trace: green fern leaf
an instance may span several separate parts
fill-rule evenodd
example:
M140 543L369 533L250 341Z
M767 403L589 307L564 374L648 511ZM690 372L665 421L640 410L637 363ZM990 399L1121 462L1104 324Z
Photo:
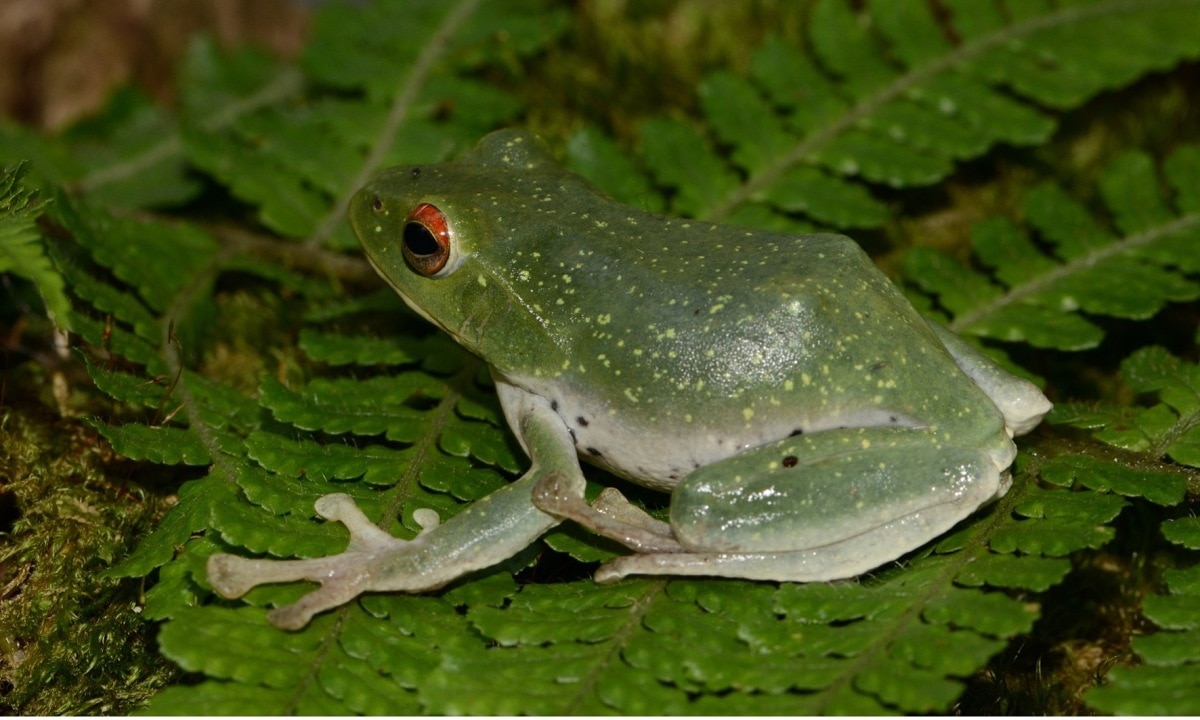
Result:
M697 216L737 186L737 177L725 165L699 132L680 121L655 118L641 127L644 160L660 184L679 189L674 204L675 211L687 215Z
M588 178L601 189L616 199L651 212L662 212L664 205L661 195L654 190L650 182L624 154L617 143L593 129L583 128L570 137L566 146L565 164L573 171Z
M1052 483L1068 487L1077 482L1085 486L1101 492L1111 491L1127 497L1143 497L1156 504L1169 506L1182 502L1186 491L1187 478L1182 473L1169 471L1138 470L1089 456L1081 455L1065 455L1047 462L1041 473L1043 478Z
M64 288L63 279L43 250L35 223L36 216L40 213L44 203L38 201L36 193L23 187L22 179L28 171L28 163L20 163L13 167L0 169L0 273L12 273L33 283L41 295L51 319L61 328L67 330L71 328L70 304Z
M916 248L905 257L906 274L925 291L935 296L953 318L949 326L957 332L1008 341L1025 341L1038 346L1075 351L1097 345L1102 337L1100 329L1077 312L1139 319L1149 317L1168 303L1200 297L1200 285L1184 275L1200 267L1193 245L1200 236L1200 214L1180 202L1177 213L1167 209L1168 189L1158 187L1148 156L1129 152L1110 164L1100 185L1120 236L1113 233L1056 185L1044 184L1031 191L1025 205L1026 219L1042 238L1055 248L1055 258L1043 256L1033 239L1005 218L992 218L973 227L972 242L978 260L994 272L995 278L960 266L944 255L927 248ZM1175 152L1169 163L1178 173L1172 182L1181 182L1186 171L1197 172L1191 163L1200 159L1193 147ZM1122 278L1122 292L1109 292L1107 279L1117 274ZM1185 197L1180 185L1170 188L1179 199Z
M443 398L449 390L442 380L420 373L407 373L399 376L382 376L365 380L343 379L315 379L306 386L301 394L292 393L274 379L264 378L260 393L261 402L271 410L276 419L306 430L338 434L349 432L360 435L384 435L388 440L412 443L423 430L427 417L425 412L406 404L411 401L436 402Z
M337 633L347 631L329 618L299 633L288 634L283 642L267 636L270 626L262 623L264 612L256 608L226 610L210 609L181 612L176 619L165 624L159 638L163 653L188 669L202 671L210 676L235 681L230 683L209 682L191 689L191 695L166 695L152 705L150 710L168 713L179 711L205 697L214 697L218 703L229 703L232 696L245 702L238 713L283 714L301 708L324 712L382 714L417 710L411 694L398 685L393 678L372 671L347 653L334 639ZM244 692L257 685L288 692ZM227 650L219 654L203 652L202 648L220 645ZM349 622L372 622L368 616L361 615ZM196 614L204 612L202 622Z
M1103 712L1118 714L1194 714L1200 711L1200 682L1197 678L1197 670L1200 665L1200 614L1200 566L1194 566L1184 569L1166 571L1168 594L1147 597L1143 608L1146 617L1160 628L1158 632L1134 638L1133 649L1142 659L1142 664L1134 667L1115 667L1108 673L1108 684L1091 690L1086 697L1089 705Z
M339 444L321 445L310 441L292 440L267 432L257 432L246 439L246 446L250 457L267 469L286 475L294 476L305 475L326 481L358 478L370 485L386 487L396 483L395 468L405 461L405 453L382 446L359 448Z
M135 460L147 460L161 464L207 465L212 459L202 441L184 428L130 424L116 426L93 422L92 427L102 434L119 454Z
M1114 530L1104 524L1113 520L1126 504L1118 498L1104 495L1031 490L1028 499L1015 509L1016 513L1024 518L1052 520L1047 523L1023 522L998 531L992 538L990 543L993 550L1004 553L1040 554L1055 557L1062 557L1083 548L1098 548L1113 538ZM1050 463L1042 468L1043 478L1055 469Z
M88 122L88 133L67 133L51 142L45 137L6 123L0 123L0 164L29 159L33 164L33 177L43 184L61 186L73 185L98 205L137 208L180 205L194 198L202 187L195 177L190 175L181 153L177 121L137 91L127 88L116 93L102 117Z
M155 348L161 338L162 330L154 313L149 310L143 301L131 293L99 280L95 276L71 263L63 263L64 275L73 293L105 317L115 320L116 332L110 330L107 340L116 354L145 365L154 365L158 360ZM82 322L85 327L77 328L94 346L102 346L106 344L102 327L97 327L97 320L80 313L75 314L76 325ZM124 332L123 327L128 327L132 332Z
M1200 518L1189 517L1166 521L1161 526L1162 533L1169 542L1194 550L1200 549Z
M109 269L119 278L138 290L141 297L152 310L162 312L179 296L182 267L192 272L191 279L206 277L220 247L212 237L192 226L119 219L85 208L61 195L55 205L55 218L66 227L80 244L89 250L96 261Z
M998 142L1027 144L1044 140L1055 125L1037 106L1071 109L1101 91L1118 87L1150 69L1162 68L1200 53L1187 29L1200 22L1200 12L1193 3L1176 0L1133 4L1101 0L1063 5L1020 4L1005 12L954 1L940 15L928 4L874 2L857 11L841 0L815 2L808 23L809 54L772 42L764 46L751 61L753 85L722 70L701 83L700 100L715 138L731 148L732 168L715 154L708 139L674 121L651 120L642 127L642 158L658 182L677 191L673 212L719 221L753 217L762 228L787 225L780 213L802 213L834 227L874 227L885 222L885 207L868 191L871 185L906 187L933 183L951 173L956 161L979 155ZM806 203L802 191L816 191Z
M354 363L364 365L401 365L414 363L418 356L412 348L411 339L403 336L387 338L350 337L338 334L323 334L311 328L304 328L299 339L299 346L313 360L334 365L344 365Z
M1066 405L1051 413L1050 422L1084 427L1093 430L1096 438L1111 445L1160 457L1166 456L1184 465L1200 468L1200 369L1194 364L1181 362L1162 348L1153 346L1137 350L1122 363L1122 374L1129 387L1138 393L1157 394L1162 401L1147 408L1090 408L1078 405Z
M236 504L238 500L235 486L218 470L201 479L189 481L181 486L178 493L180 503L172 508L149 537L143 540L129 556L106 572L112 577L143 577L176 558L177 550L185 545L194 534L208 528L214 511Z
M174 617L181 609L197 607L209 591L198 580L204 578L204 563L208 556L219 549L218 543L206 538L193 541L177 546L176 562L162 563L158 575L159 581L145 593L145 606L141 615L150 620L164 620ZM110 569L109 574L120 576Z

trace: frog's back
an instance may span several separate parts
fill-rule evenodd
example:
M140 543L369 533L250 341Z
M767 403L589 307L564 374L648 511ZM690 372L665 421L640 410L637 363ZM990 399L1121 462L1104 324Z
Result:
M549 397L562 413L586 458L646 484L677 479L694 467L791 434L847 426L934 424L968 407L987 405L978 388L959 369L925 322L854 241L840 235L767 233L638 213L624 208L621 217L585 218L602 226L586 243L573 243L560 236L533 250L543 271L530 277L553 277L525 297L537 311L554 308L560 333L569 347L593 350L575 354L544 381L524 379L530 390ZM676 428L684 456L673 457L663 428ZM638 461L634 467L609 463L616 448ZM999 413L980 422L1000 427ZM557 231L569 233L572 223L559 223Z
M903 356L906 350L941 346L922 319L854 241L840 235L771 233L640 213L623 208L621 217L586 218L605 230L577 243L554 237L531 253L540 267L530 272L515 271L514 277L550 278L521 294L536 309L550 313L571 347L596 347L597 358L580 358L575 367L620 369L626 385L632 375L649 395L674 396L682 389L698 387L715 396L728 397L793 380L839 372L844 364L921 363L920 358ZM564 222L559 228L569 233L573 224ZM949 361L943 352L933 363Z

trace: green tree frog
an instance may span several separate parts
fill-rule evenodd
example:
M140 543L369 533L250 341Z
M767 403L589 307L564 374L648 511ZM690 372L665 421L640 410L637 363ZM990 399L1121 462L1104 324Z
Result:
M432 509L415 514L423 532L410 542L378 529L344 493L324 496L315 504L319 516L344 523L351 536L346 552L323 558L281 561L214 555L207 576L220 595L236 598L258 584L310 580L321 587L269 616L281 628L301 628L315 614L369 591L427 592L511 556L564 520L577 522L633 551L598 568L595 580L610 583L630 574L718 576L777 581L824 581L857 576L919 547L1007 491L1016 449L1011 437L1030 431L1052 406L1036 387L1003 371L952 333L924 320L854 242L844 236L760 231L652 214L618 204L558 165L535 137L519 130L493 132L457 162L389 169L357 194L350 205L350 219L371 263L413 309L488 363L508 423L532 462L526 474L440 525ZM649 516L611 488L588 504L580 458L638 484L671 493L668 523Z

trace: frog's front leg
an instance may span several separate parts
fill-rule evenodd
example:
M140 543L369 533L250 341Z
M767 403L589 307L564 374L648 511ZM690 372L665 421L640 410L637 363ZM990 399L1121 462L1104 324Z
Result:
M607 583L629 574L700 575L806 582L852 577L884 564L940 535L984 503L1008 490L1007 468L1015 452L998 418L982 433L957 437L934 428L856 428L831 430L783 440L697 470L673 492L670 527L684 551L642 553L616 559L598 570L595 579Z
M276 627L300 629L317 613L340 605L367 591L395 591L418 592L436 589L468 573L493 565L519 552L561 519L538 509L532 502L532 488L545 477L558 478L582 492L584 482L567 428L544 400L528 395L517 412L517 429L532 460L532 467L522 478L476 502L443 524L438 524L435 512L420 509L415 516L423 531L411 542L394 538L370 522L346 494L326 495L315 504L320 516L346 524L352 538L344 554L305 560L246 559L222 553L211 556L206 567L209 581L220 595L230 598L239 597L257 585L302 580L321 583L321 587L290 605L275 610L267 616Z

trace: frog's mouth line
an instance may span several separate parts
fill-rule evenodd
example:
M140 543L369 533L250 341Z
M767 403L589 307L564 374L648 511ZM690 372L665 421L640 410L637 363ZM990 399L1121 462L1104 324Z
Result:
M408 297L408 296L399 286L390 279L386 273L382 270L369 250L364 249L364 253L369 263L378 276L385 281L404 302L407 306L421 317L443 331L449 333L453 338L454 336L447 327L435 319Z

